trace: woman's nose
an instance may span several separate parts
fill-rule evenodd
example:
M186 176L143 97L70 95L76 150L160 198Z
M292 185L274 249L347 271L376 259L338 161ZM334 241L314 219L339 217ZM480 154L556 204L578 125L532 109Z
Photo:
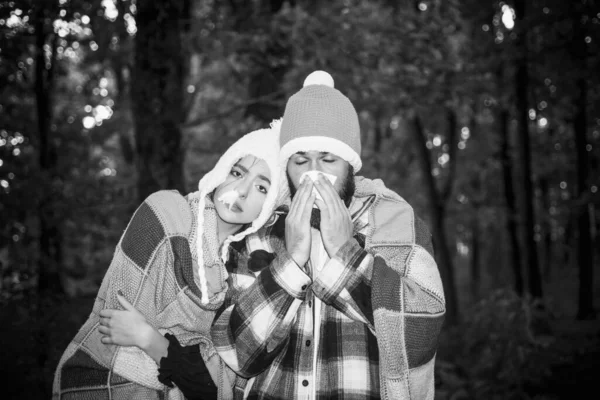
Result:
M244 179L242 180L241 180L236 188L237 192L238 192L240 197L245 198L247 197L251 183L248 179Z

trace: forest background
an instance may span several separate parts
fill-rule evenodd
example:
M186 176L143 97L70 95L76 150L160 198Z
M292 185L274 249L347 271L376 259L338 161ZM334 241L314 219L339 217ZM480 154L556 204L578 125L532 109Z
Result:
M320 68L331 73L340 90L352 100L360 116L364 163L363 176L381 179L414 207L431 229L447 302L447 316L436 364L436 399L571 399L594 388L600 367L600 236L600 73L600 6L596 0L408 0L404 1L312 0L15 0L0 2L0 316L2 398L49 399L53 373L61 353L87 317L116 244L134 210L147 195L159 189L175 189L189 194L226 148L241 135L281 117L287 97L299 90L305 75Z

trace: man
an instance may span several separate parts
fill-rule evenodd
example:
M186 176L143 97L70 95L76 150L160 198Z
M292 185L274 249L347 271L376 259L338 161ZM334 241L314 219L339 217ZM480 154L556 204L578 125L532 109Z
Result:
M373 181L355 175L362 166L358 116L350 101L334 87L331 75L318 70L307 78L302 89L287 101L281 129L281 164L286 172L292 199L288 215L254 238L276 254L276 258L262 271L251 270L256 277L215 320L211 333L216 349L227 364L239 374L250 379L243 393L249 399L434 399L434 366L437 343L445 312L444 296L440 276L433 257L430 235L424 223L415 216L412 208L399 196L385 187L380 180ZM307 172L317 179L304 178Z

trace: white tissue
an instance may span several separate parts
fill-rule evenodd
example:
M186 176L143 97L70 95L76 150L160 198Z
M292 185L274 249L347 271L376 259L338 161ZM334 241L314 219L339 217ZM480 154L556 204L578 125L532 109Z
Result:
M224 193L216 199L226 205L230 211L235 203L235 202L239 197L239 193L235 189Z
M313 170L311 170L303 173L300 178L300 183L302 183L306 177L310 178L314 183L318 178L318 174L322 174L325 177L330 181L332 185L334 185L336 180L337 180L337 176L319 171ZM316 196L316 198L322 201L323 200L321 196L315 187L313 187L312 191ZM317 208L316 204L314 207Z

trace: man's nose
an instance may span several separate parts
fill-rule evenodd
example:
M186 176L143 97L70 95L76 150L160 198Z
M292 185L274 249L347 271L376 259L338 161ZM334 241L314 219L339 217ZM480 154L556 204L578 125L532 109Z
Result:
M309 166L310 164L310 170L314 170L316 171L323 172L321 165L322 164L318 161L320 160L311 160Z

